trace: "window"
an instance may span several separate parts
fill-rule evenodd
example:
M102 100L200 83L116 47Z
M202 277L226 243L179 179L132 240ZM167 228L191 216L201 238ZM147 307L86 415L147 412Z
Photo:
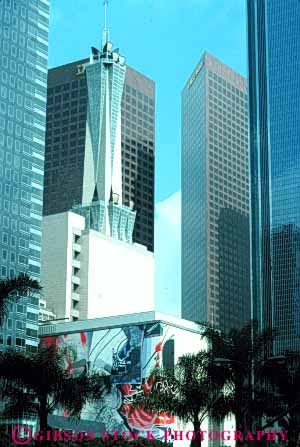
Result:
M27 265L28 261L28 257L21 255L19 255L18 259L20 264Z
M21 338L18 338L17 336L16 341L16 346L20 346L24 347L25 345L25 339Z
M9 218L7 216L3 216L3 227L5 228L9 228Z
M38 331L30 328L27 328L26 331L26 335L32 337L38 337Z
M36 352L38 348L36 347L38 346L26 345L26 351L31 352Z
M31 312L27 312L27 319L33 321L37 322L38 320L38 314L36 314Z
M39 298L35 297L31 297L30 302L31 300L31 304L35 306L39 306Z
M17 304L17 313L21 313L24 314L25 312L25 306L20 304Z

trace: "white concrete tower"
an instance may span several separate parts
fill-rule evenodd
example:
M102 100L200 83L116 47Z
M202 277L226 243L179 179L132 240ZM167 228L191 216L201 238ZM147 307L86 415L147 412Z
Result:
M90 63L85 66L88 92L88 103L85 160L84 165L83 198L83 204L74 210L88 217L89 226L117 239L131 242L135 218L135 212L132 208L122 205L122 181L121 158L121 103L123 92L126 68L124 57L120 55L118 49L113 50L112 44L108 39L109 34L107 23L107 0L104 1L105 12L105 23L102 38L102 47L101 51L93 47L91 52Z

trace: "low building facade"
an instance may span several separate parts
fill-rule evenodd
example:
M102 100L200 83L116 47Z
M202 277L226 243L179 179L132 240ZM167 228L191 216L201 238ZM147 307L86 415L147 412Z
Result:
M66 318L72 321L105 317L114 315L148 311L154 310L154 254L141 245L116 239L88 227L86 223L86 217L71 211L54 215L45 216L43 222L42 278L43 292L48 307L53 311L58 319Z
M53 344L62 349L66 348L65 364L67 370L74 374L87 370L112 375L112 388L103 400L84 408L80 421L76 422L65 416L63 410L49 417L49 426L80 431L91 432L99 436L106 431L111 432L120 431L143 432L145 438L149 432L157 439L164 440L168 431L181 430L192 430L191 426L184 426L175 418L166 414L159 414L133 407L134 398L138 394L147 392L152 386L152 375L154 367L173 368L179 357L187 353L196 353L207 348L207 342L201 335L203 330L198 324L153 311L105 318L40 326L40 346L49 346ZM185 439L174 443L182 446L189 445L190 441ZM208 430L208 420L201 430ZM207 441L203 441L203 446L207 445Z

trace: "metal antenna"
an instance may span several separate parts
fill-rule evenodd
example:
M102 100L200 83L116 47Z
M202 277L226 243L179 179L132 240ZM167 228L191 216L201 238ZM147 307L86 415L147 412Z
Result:
M108 0L104 0L103 4L104 6L104 26L102 40L102 47L104 47L108 41L109 39L109 33L107 25L107 16Z
M104 30L107 31L107 14L108 0L104 0L104 15L105 13L104 17L105 19L104 26Z

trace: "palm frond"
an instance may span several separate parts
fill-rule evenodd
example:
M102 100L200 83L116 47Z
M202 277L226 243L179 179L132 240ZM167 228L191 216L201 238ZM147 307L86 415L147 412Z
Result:
M79 417L82 409L85 404L90 401L99 401L110 387L110 377L104 376L98 373L93 373L89 375L85 372L78 376L74 376L67 371L65 367L64 356L67 353L53 346L46 348L42 348L34 353L24 353L11 350L0 353L0 375L2 378L2 397L7 401L6 414L16 412L18 405L22 412L36 410L36 405L39 404L39 416L42 411L44 416L48 414L58 407L66 409L72 417Z
M211 361L211 357L207 351L201 351L196 354L187 354L180 357L173 371L160 369L156 369L152 372L151 377L153 381L153 385L149 393L145 395L139 394L134 403L132 408L140 407L144 409L150 409L159 413L164 412L175 415L184 422L194 422L196 417L201 422L210 411L216 403L222 391L224 380L218 382L213 382L210 373Z
M5 392L6 398L4 402L3 409L0 415L1 419L17 418L24 417L36 417L38 413L38 405L35 394L30 391L31 390L26 390L21 387L15 384L13 385L7 385Z
M20 273L19 275L13 278L8 278L0 281L0 325L2 325L9 312L9 301L12 299L17 299L22 297L26 297L30 294L35 293L39 293L42 288L38 281L32 278L28 275L24 273Z

